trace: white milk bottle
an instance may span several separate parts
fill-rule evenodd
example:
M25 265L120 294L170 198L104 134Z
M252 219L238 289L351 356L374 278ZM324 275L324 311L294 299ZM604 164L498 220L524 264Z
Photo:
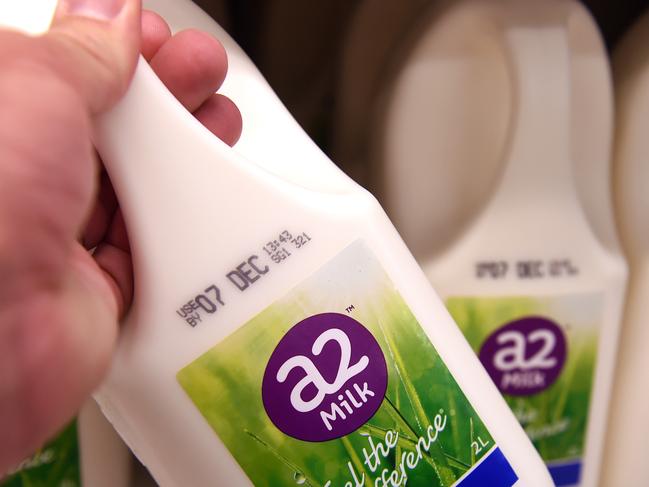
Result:
M613 58L616 110L616 132L614 158L614 199L622 243L630 265L630 279L617 359L617 368L614 382L603 463L602 486L633 485L649 485L649 468L646 453L649 449L649 421L646 416L649 406L646 371L649 366L646 346L649 341L649 333L646 323L647 297L649 293L649 233L648 228L649 194L645 188L649 177L649 142L646 137L649 118L649 15L645 14L616 47Z
M224 34L220 36L232 58L230 83L237 82L238 95L226 90L243 111L242 149L226 147L183 109L141 60L127 96L97 122L99 149L117 191L130 235L135 274L135 300L122 334L111 372L97 398L109 419L162 486L334 485L435 485L546 486L552 484L544 465L375 199L339 171L305 135L241 51ZM197 12L189 2L149 2L161 9L180 5L188 12Z
M384 170L383 185L388 209L417 253L427 275L544 459L557 485L596 486L627 270L618 246L610 202L611 87L606 65L605 52L593 21L580 3L569 1L466 1L453 3L431 21L431 29L420 34L393 85L385 113L384 139L376 139ZM437 104L426 101L426 85Z

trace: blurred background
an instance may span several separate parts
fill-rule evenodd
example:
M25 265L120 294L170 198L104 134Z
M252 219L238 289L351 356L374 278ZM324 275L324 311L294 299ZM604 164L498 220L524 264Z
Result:
M432 0L328 0L313 1L290 0L193 0L221 24L247 52L295 118L324 151L360 183L371 188L373 183L367 171L336 157L336 112L341 102L338 96L341 72L350 61L345 55L345 46L358 31L359 23L372 24L370 43L364 57L354 61L368 64L375 73L364 73L368 82L356 103L367 106L358 109L370 122L372 97L377 91L376 83L381 81L381 59L388 65L394 56L390 51L418 25L424 23L428 12L443 2ZM649 0L584 0L585 4L592 14L599 27L608 50L612 51L620 38L630 26L649 6Z

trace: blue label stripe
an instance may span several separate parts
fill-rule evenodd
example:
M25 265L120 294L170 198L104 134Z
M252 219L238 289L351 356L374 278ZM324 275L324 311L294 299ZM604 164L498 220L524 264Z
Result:
M511 487L518 479L517 475L500 449L496 446L489 452L484 455L482 459L467 472L459 481L454 484L455 487Z
M556 486L564 486L575 485L579 483L581 477L582 461L579 459L573 461L559 464L549 464L548 468Z

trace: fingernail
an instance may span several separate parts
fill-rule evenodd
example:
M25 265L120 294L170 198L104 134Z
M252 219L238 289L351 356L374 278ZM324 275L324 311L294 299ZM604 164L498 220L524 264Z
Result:
M60 0L57 12L57 16L61 14L79 16L103 20L111 20L117 17L124 7L126 0Z

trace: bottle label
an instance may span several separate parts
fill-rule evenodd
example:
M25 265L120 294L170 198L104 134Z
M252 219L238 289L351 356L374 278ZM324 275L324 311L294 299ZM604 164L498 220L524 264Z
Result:
M577 484L580 479L590 400L596 362L598 332L602 309L602 299L599 293L548 297L502 297L494 298L454 297L447 300L447 307L478 355L481 361L547 464L556 486Z
M255 486L288 487L298 485L329 487L391 486L474 486L511 487L518 477L450 373L426 335L375 257L361 241L357 241L280 299L180 371L176 378Z
M3 480L0 479L0 487L77 487L81 486L80 477L80 464L76 420L68 426L55 438L15 468L11 470Z

